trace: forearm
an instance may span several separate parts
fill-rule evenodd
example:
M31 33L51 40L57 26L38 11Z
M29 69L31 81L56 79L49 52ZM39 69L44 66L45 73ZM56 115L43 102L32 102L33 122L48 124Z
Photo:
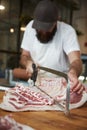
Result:
M72 73L72 74L77 76L78 77L79 77L82 71L82 61L80 60L76 60L74 61L70 64L70 68L68 73Z

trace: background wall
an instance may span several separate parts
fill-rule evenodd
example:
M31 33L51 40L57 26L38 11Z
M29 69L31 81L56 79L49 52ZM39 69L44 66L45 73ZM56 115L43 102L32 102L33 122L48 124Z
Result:
M18 58L20 51L20 46L23 36L23 34L24 32L20 30L21 25L22 26L26 26L26 25L33 17L32 15L35 7L36 5L40 0L2 0L1 2L4 6L5 4L5 10L1 11L0 9L0 70L3 70L8 67L13 68L19 65L16 63L18 62ZM87 10L86 12L87 4L87 0L54 0L57 2L59 10L59 14L60 20L61 20L72 25L76 30L80 31L80 34L84 34L82 35L78 35L78 37L81 49L81 53L87 54ZM10 32L10 28L14 28L14 32L12 33ZM8 65L9 62L9 67Z
M81 3L80 8L80 10L74 11L73 20L73 26L83 34L78 36L81 49L81 53L86 54L87 54L87 0L81 0L80 3L81 1L80 5Z

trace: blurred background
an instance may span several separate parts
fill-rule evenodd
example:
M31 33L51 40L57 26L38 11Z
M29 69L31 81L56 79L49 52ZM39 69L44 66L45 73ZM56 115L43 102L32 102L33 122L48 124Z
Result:
M3 73L5 69L12 69L19 66L20 49L20 45L22 40L24 31L26 26L31 19L33 19L33 12L35 7L38 3L41 0L0 0L0 77L4 77L4 73ZM59 11L59 18L60 20L70 24L71 25L75 28L78 38L81 49L81 57L83 61L83 75L87 76L87 10L87 0L55 0L56 4L57 3Z

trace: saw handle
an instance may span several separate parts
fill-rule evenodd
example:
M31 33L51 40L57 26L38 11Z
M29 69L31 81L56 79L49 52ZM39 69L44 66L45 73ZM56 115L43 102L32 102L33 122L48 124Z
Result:
M34 86L37 78L37 74L38 72L35 64L33 62L32 66L33 70L33 74L32 75L31 80L33 80L34 84Z

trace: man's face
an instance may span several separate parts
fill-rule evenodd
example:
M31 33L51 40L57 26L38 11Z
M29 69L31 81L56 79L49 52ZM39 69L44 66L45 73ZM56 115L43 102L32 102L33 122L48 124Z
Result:
M37 38L41 43L45 44L52 40L54 35L55 35L57 28L56 24L54 27L53 25L53 28L47 32L42 30L36 30L36 34Z

